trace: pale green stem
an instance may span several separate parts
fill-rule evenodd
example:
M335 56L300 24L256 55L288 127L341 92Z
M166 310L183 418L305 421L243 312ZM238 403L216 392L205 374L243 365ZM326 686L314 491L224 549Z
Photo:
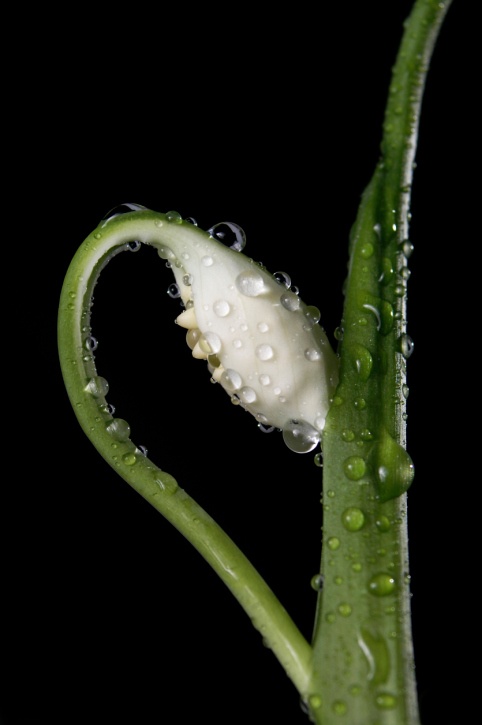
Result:
M100 225L84 242L71 262L62 289L59 308L58 340L61 369L70 400L81 427L99 452L115 471L182 533L214 569L239 602L261 634L266 645L270 647L302 696L306 696L311 666L311 648L271 590L249 561L215 521L180 487L172 476L161 470L139 450L130 438L130 429L126 422L112 417L107 400L108 384L97 372L92 347L92 334L90 322L93 289L103 268L118 253L129 249L128 243L136 241L157 246L168 243L172 235L183 234L183 224L189 225L191 235L194 229L187 223L169 224L165 215L146 210L125 214ZM195 231L200 235L209 236L200 230Z

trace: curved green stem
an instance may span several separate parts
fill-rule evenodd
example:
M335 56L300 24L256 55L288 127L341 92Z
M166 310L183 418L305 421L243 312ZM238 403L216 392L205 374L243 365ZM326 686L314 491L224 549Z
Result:
M327 725L340 722L369 724L416 725L419 721L413 655L410 610L406 494L414 475L412 462L405 449L406 361L413 345L406 334L406 285L409 274L407 260L412 247L408 239L408 210L421 103L427 69L437 35L450 3L431 0L417 0L405 28L391 83L385 119L381 159L364 194L350 241L350 261L342 326L340 383L327 419L323 440L324 463L323 480L323 543L321 569L324 585L319 595L313 642L313 671L308 701L313 721Z
M172 476L160 469L139 450L130 438L130 428L127 422L113 417L107 399L108 383L97 371L92 348L93 342L90 322L93 291L101 271L116 254L128 250L131 242L161 246L177 235L210 236L188 223L170 223L166 215L147 210L127 213L102 223L86 239L71 262L61 292L58 322L58 343L61 369L70 400L81 427L99 452L112 468L185 536L212 567L235 596L278 659L302 696L306 697L311 665L311 648L271 590L246 557L213 519L180 487Z

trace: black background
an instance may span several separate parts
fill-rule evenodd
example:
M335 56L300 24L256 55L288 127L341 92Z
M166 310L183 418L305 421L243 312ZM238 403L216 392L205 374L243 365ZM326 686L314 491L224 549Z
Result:
M11 213L6 249L14 257L5 270L7 358L15 361L3 375L8 405L2 516L4 575L0 716L2 725L47 725L61 723L187 723L199 718L208 722L307 723L296 691L235 600L193 548L106 465L80 431L62 385L56 347L57 305L63 278L75 250L110 208L127 201L195 218L202 229L226 220L241 224L248 238L245 252L272 270L286 270L306 302L319 306L330 339L341 318L349 232L362 193L377 160L390 73L410 1L328 5L315 17L309 7L278 9L269 19L239 5L210 11L181 6L155 13L139 8L104 18L95 10L42 18L44 33L35 39L9 106L17 129L15 172L8 185L22 208ZM477 489L477 469L465 471L469 424L470 392L465 395L467 342L473 330L468 313L474 234L466 189L474 144L467 127L469 103L460 80L468 65L464 50L463 4L455 0L441 33L428 75L413 188L408 328L416 347L408 365L408 448L417 470L409 501L413 626L422 723L460 725L470 669L462 654L474 636L470 537L476 506L465 491ZM212 387L204 362L194 361L174 320L181 308L165 294L172 276L150 248L120 256L107 267L96 290L93 321L99 372L108 379L116 414L130 421L133 438L221 524L257 567L309 639L316 600L309 581L319 566L321 529L320 474L309 455L301 457L287 450L278 434L262 435L251 417L232 406L220 387Z

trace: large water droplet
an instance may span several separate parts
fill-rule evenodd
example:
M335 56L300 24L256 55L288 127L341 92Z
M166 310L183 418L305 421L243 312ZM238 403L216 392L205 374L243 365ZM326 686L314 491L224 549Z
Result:
M384 502L397 497L406 492L412 483L414 476L414 465L406 450L390 436L386 430L382 429L379 439L374 445L369 455L369 464L375 475L375 484L377 491L377 496L380 501Z
M387 680L390 673L390 656L388 647L385 639L379 634L372 631L371 627L362 627L358 639L358 643L362 651L366 658L368 667L367 676L368 681L375 685L383 683Z
M290 450L299 453L306 453L312 451L318 444L321 438L320 433L311 425L304 421L289 420L283 428L282 434L284 442Z
M226 389L230 391L234 391L240 389L242 385L242 379L240 374L236 371L232 369L227 369L222 373L221 380L222 384Z
M360 530L364 526L365 520L365 516L362 510L356 507L349 507L343 512L342 517L342 522L344 526L348 531L355 532Z
M271 360L273 358L274 354L273 348L267 344L262 344L257 346L255 351L256 355L260 360L265 361Z
M373 359L371 354L367 348L359 344L355 344L350 347L350 354L352 358L354 366L359 376L362 381L367 381L371 373L373 365Z
M181 224L182 222L182 217L178 212L174 211L168 211L166 214L166 218L169 223L174 224Z
M357 456L350 456L344 461L343 465L343 469L346 476L348 478L355 481L361 479L364 475L366 471L366 464L365 460L361 457Z
M402 334L398 340L399 350L403 357L407 359L413 354L414 344L411 338L406 334Z
M299 297L291 291L289 291L282 294L280 298L280 302L282 306L290 312L294 312L300 309L301 302Z
M213 310L217 316L222 317L220 318L226 317L229 313L231 308L229 303L225 300L216 300L213 305Z
M89 380L85 389L89 393L95 398L104 396L108 393L109 387L108 381L104 378L100 376L95 376Z
M104 216L102 220L105 223L118 216L135 211L147 210L147 207L138 204L132 203L125 203L117 206L109 210Z
M286 273L282 271L278 271L273 274L274 279L280 284L287 288L288 289L290 289L291 285L291 280L290 276Z
M127 247L129 251L134 252L138 252L141 248L141 242L138 240L134 240L127 243Z
M167 289L167 293L170 298L175 299L179 298L181 294L179 286L175 283L171 283Z
M106 425L106 429L109 434L113 437L113 439L121 442L125 442L129 439L131 430L129 424L124 420L120 418L115 418Z
M220 337L216 333L208 332L203 333L199 339L199 344L203 352L209 354L216 354L220 351L222 346Z
M241 252L244 248L246 244L246 236L244 231L238 224L231 222L220 222L209 229L208 232L214 238L228 246L235 251Z
M241 294L248 297L257 297L265 292L265 284L262 275L257 270L251 269L240 273L235 280L236 287Z
M242 401L248 404L254 403L257 398L255 391L249 386L245 386L240 389L239 394Z
M397 703L397 697L390 693L385 692L383 693L377 693L375 700L376 706L381 709L391 709L395 708Z
M368 584L368 589L371 594L378 597L382 597L390 595L395 591L396 585L395 579L389 573L381 572L372 576Z

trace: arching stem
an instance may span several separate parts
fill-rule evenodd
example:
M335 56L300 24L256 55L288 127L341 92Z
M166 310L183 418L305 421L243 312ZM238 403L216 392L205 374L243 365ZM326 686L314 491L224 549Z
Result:
M58 322L58 345L62 372L70 400L80 425L97 450L115 471L186 537L217 573L239 602L276 656L301 695L306 697L311 665L311 648L277 598L250 562L216 522L182 489L171 475L160 469L131 441L129 425L124 421L113 417L107 399L108 383L97 371L92 346L91 316L92 294L102 269L116 254L129 249L129 243L139 242L157 246L168 244L173 235L208 235L187 222L170 224L166 215L146 210L129 212L100 224L82 244L70 264L61 293Z

